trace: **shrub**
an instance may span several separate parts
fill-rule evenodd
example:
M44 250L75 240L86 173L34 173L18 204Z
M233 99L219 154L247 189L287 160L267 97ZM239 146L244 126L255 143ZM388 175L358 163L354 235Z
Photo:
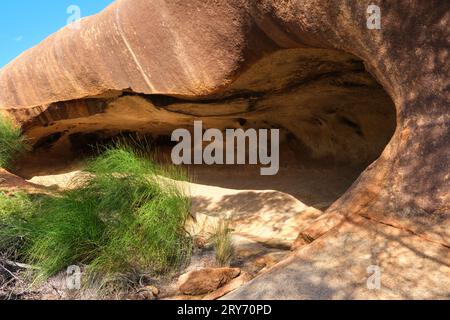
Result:
M0 115L0 167L4 168L10 166L11 162L15 156L26 149L26 145L24 137L22 135L20 128L14 125L11 121L4 117Z
M188 259L191 252L191 240L183 229L189 210L190 203L188 197L172 183L158 178L157 174L159 167L149 160L143 158L130 148L115 146L107 149L98 157L88 163L87 170L90 174L80 187L51 197L43 197L33 203L32 213L25 215L14 210L5 209L14 219L9 218L5 230L21 229L23 236L23 251L27 261L40 269L39 278L45 279L73 264L85 264L90 275L108 277L117 273L142 272L158 274L169 272L177 268ZM12 232L3 232L6 236Z

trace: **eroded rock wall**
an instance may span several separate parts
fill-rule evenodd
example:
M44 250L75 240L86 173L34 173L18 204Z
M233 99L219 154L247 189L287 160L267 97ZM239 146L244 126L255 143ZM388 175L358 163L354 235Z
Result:
M277 128L282 130L282 141L297 145L298 152L313 159L329 159L336 162L366 165L377 158L393 134L395 127L395 110L392 102L382 88L365 70L362 62L351 55L332 50L316 49L291 49L278 51L263 58L249 68L229 87L214 97L198 100L190 100L161 95L145 95L127 91L117 91L92 98L59 102L27 109L15 109L10 111L19 122L23 123L24 130L37 148L65 142L79 144L80 135L106 137L127 131L170 137L173 130L181 127L191 129L195 120L202 120L205 128L217 128L223 130L227 128Z

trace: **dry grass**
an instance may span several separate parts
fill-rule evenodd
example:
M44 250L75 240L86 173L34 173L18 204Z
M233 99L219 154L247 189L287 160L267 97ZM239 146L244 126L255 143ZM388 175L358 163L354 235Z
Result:
M211 241L213 245L215 252L215 256L217 265L223 267L231 266L230 265L234 255L234 247L232 239L231 234L233 230L229 226L229 222L227 221L221 220L217 225L213 235L211 237Z

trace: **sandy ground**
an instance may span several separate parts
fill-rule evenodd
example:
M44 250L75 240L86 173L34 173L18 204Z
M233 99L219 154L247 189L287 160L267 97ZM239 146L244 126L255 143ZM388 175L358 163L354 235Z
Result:
M202 223L209 220L220 219L229 220L237 233L247 236L251 239L273 247L288 249L299 233L303 229L320 216L351 184L358 174L356 168L315 166L298 163L292 163L281 168L277 176L259 176L259 168L254 166L190 166L188 170L193 182L183 184L183 187L192 198L191 215ZM31 162L37 175L28 181L36 184L64 188L69 187L73 179L79 175L81 171L69 171L81 167L81 163L70 163L67 167L68 172L60 173L63 169L41 166L36 166L36 162Z

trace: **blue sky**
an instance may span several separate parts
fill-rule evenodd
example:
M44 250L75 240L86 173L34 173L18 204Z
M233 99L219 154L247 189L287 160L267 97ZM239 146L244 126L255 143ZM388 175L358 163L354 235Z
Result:
M77 5L80 9L82 17L91 15L100 11L114 0L0 0L0 68L7 64L21 53L31 47L37 44L48 36L66 25L67 20L72 15L66 11L72 5Z

